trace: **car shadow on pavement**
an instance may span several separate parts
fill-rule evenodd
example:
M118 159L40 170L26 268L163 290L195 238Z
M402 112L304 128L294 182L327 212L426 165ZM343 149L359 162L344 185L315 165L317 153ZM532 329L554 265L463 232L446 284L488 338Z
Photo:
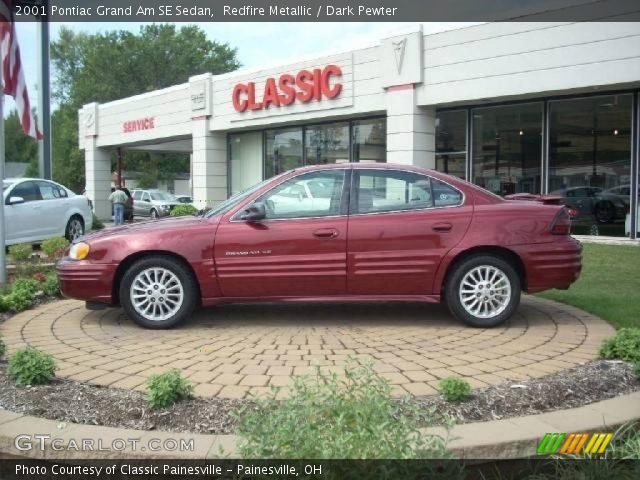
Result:
M463 324L454 318L444 306L433 304L393 302L365 303L292 303L288 304L260 303L225 305L197 310L187 322L177 328L214 328L222 326L248 327L252 326L285 328L289 327L293 328L306 327L327 328L365 326L369 328L394 326L401 327L428 325L443 328L464 328Z

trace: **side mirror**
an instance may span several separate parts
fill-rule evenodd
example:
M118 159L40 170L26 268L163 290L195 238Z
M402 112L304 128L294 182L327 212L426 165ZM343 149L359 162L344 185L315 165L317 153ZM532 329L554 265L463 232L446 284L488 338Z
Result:
M266 211L264 203L260 202L255 202L248 208L244 211L239 219L250 222L262 220L266 218Z
M10 205L20 204L25 203L25 199L22 197L17 196L13 196L9 198L7 204Z

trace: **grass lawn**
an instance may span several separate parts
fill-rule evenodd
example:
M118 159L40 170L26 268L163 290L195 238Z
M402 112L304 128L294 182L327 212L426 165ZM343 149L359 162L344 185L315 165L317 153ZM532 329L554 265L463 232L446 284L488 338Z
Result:
M583 257L583 268L580 278L567 291L555 290L540 293L539 296L569 304L587 311L608 321L616 328L629 327L640 327L640 247L611 245L589 244L584 244Z

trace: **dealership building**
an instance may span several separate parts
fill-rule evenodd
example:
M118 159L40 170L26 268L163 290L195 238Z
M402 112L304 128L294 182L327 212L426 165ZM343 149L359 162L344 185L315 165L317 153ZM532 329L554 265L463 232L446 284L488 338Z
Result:
M464 178L501 196L518 193L557 194L575 211L575 233L640 238L638 198L639 161L640 23L580 23L506 22L480 25L428 35L418 31L380 39L367 47L256 70L243 70L221 75L204 74L192 77L187 83L104 104L90 103L79 111L80 147L85 150L87 193L94 203L98 217L107 218L110 210L107 200L111 184L111 160L114 149L191 153L191 190L197 205L213 205L263 179L298 166L342 162L384 162L423 166Z

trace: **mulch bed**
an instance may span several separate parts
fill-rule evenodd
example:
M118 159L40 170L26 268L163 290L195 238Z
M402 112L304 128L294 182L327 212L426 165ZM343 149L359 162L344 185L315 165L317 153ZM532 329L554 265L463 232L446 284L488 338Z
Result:
M57 378L48 386L18 387L9 380L6 373L6 362L0 362L0 409L66 422L145 430L221 434L233 433L236 425L232 412L249 400L205 399L198 398L180 402L168 409L150 410L142 392L100 387ZM441 421L447 414L460 423L483 421L535 414L585 405L640 389L640 381L636 378L630 365L620 361L595 361L584 365L542 378L502 384L474 392L469 400L459 403L448 403L438 395L414 399L420 411L420 426L432 426L434 415Z

